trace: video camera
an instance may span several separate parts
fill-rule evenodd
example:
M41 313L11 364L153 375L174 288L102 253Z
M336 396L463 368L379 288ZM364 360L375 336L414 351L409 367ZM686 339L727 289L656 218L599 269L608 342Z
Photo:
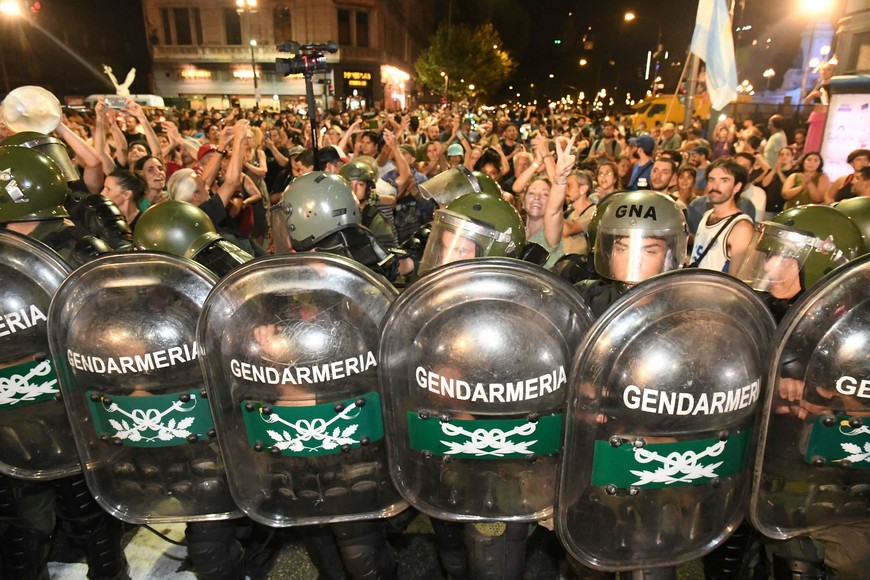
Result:
M327 65L324 52L333 53L338 51L338 43L334 41L318 44L307 44L303 45L291 40L282 43L276 47L278 52L294 53L293 58L276 58L276 71L285 76L293 74L302 74L308 76L319 73L327 72Z

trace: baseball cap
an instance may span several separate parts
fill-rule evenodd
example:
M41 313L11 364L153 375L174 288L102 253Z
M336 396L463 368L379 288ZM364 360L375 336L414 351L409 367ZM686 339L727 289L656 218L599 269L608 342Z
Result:
M638 147L642 149L646 154L646 155L651 156L655 148L655 140L649 135L642 135L637 138L637 143Z
M447 157L454 156L464 156L464 150L463 145L456 143L450 145L447 149Z
M675 130L675 126L672 122L668 122L663 125L662 130L665 131L671 131Z
M217 150L216 146L210 143L206 143L201 146L198 151L197 156L197 161L201 161L203 157L212 152Z
M306 148L300 145L294 145L288 152L287 157L294 157L299 155L305 152Z
M323 147L318 150L318 156L319 160L322 164L331 163L338 161L345 163L347 163L348 159L345 153L338 147L330 144L329 146Z

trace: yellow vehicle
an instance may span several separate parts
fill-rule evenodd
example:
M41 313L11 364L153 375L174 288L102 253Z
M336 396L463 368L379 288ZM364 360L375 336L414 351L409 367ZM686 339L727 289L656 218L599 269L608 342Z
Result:
M654 127L657 123L662 125L668 121L678 125L682 124L685 119L685 95L671 95L661 95L641 101L633 106L634 112L630 117L632 121L632 127L636 129L643 123L647 129ZM705 95L694 96L693 114L698 115L703 119L708 119L710 114L710 99Z

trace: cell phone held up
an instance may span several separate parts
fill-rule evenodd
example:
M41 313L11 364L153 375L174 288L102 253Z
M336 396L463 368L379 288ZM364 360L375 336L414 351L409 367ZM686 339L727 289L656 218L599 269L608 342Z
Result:
M127 106L127 101L126 97L122 96L105 96L105 103L109 108L116 109L122 109Z

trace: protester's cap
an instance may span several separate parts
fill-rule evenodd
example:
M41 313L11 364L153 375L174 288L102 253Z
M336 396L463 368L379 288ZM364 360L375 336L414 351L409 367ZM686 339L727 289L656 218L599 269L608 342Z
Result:
M288 158L291 157L295 157L305 152L306 148L300 145L294 145L288 152Z
M662 130L665 131L673 131L675 130L675 126L672 122L668 122L663 125Z
M637 138L637 143L638 147L642 149L646 154L646 155L651 156L655 148L655 140L649 135L642 135Z
M454 156L464 156L464 150L461 144L455 143L450 145L447 149L447 157Z
M201 146L198 151L197 156L197 160L199 161L208 154L217 149L217 147L210 143L206 143Z
M703 145L699 145L691 149L689 153L703 154L709 159L711 156L711 152L709 148Z
M637 146L637 139L636 137L632 137L628 139L628 144L630 145Z
M344 152L338 147L330 144L329 146L323 147L318 150L318 156L319 160L322 164L331 163L338 161L345 163L349 160Z
M413 145L409 144L405 143L407 144L402 144L399 146L401 150L405 151L411 155L416 158L417 153L416 149Z

